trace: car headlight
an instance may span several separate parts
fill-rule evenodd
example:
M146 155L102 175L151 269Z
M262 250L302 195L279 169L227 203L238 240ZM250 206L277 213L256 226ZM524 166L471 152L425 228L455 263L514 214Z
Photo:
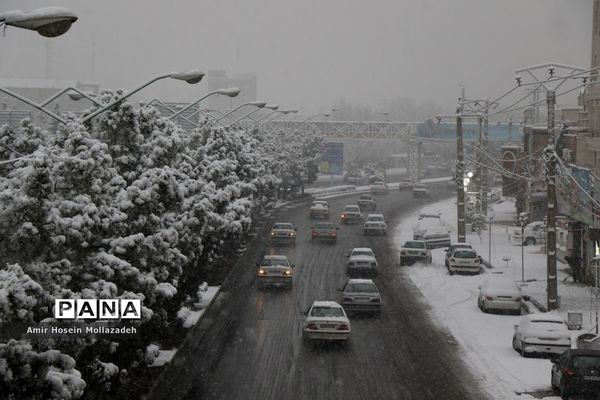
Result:
M273 232L270 233L272 237L273 236L276 234Z
M293 233L289 233L289 236L295 236L295 233L291 232Z
M402 254L406 254L406 251L402 250L400 253L402 256Z
M261 275L267 274L266 273L266 271L262 269L261 269L257 272Z
M373 267L377 267L377 263L376 262L372 262L371 265Z
M291 272L293 271L288 270L284 271L284 274L286 275L290 275L293 273Z

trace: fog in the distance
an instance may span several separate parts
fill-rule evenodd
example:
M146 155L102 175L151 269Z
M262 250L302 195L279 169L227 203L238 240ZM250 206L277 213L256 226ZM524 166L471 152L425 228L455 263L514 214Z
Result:
M515 68L551 61L585 67L590 65L592 0L512 0L492 1L470 0L307 0L303 1L275 0L180 0L172 2L153 0L68 0L54 1L32 0L2 0L0 12L16 9L25 11L51 5L68 7L80 17L65 36L49 40L28 31L9 27L0 41L0 77L73 79L98 82L105 88L132 88L156 75L174 70L199 69L224 69L230 74L255 71L258 75L258 94L260 98L309 113L329 109L339 98L383 110L390 99L399 97L410 98L419 103L433 101L446 110L453 110L461 81L473 97L494 97L513 87ZM193 100L205 89L164 80L143 91L143 98L159 97L171 101Z

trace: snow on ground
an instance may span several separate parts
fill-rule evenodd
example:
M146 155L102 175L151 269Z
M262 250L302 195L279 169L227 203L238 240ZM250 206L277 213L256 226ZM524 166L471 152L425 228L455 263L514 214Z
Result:
M521 282L521 246L510 243L509 236L513 229L521 229L511 225L516 213L510 199L494 205L495 222L492 226L490 247L489 230L482 231L481 235L471 232L467 232L467 239L478 252L495 267L478 276L449 276L444 264L444 249L432 250L433 261L431 265L416 264L398 273L406 273L425 296L432 308L433 319L449 330L462 347L465 361L496 399L531 399L530 395L516 393L543 391L550 391L550 359L525 359L512 349L511 343L514 327L522 317L497 314L484 314L477 307L478 285L484 281L488 273L501 273ZM530 295L545 305L546 269L546 257L542 246L525 246L524 250L525 280L531 280L523 288L523 293ZM590 288L563 281L566 276L564 264L558 262L559 276L559 294L561 298L561 314L566 318L568 310L580 310L584 312L584 330L590 330ZM456 211L455 198L427 206L427 210L436 209L442 213L442 219L452 227L455 241ZM404 241L412 239L412 228L418 219L415 215L401 221L395 233L394 240L398 249ZM572 331L573 343L578 335L583 331ZM545 399L559 399L554 395Z

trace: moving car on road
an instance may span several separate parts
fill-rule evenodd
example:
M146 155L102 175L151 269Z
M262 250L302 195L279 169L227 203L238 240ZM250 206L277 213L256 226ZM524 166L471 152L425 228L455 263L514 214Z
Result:
M521 287L512 279L500 276L492 276L486 280L483 284L478 287L480 291L477 302L479 308L485 313L492 311L503 311L507 310L519 315L521 314L522 298Z
M519 228L513 230L511 237L514 243L526 245L534 245L544 243L546 238L546 227L544 221L536 221L529 224L525 227L523 231L523 235L521 235L521 229Z
M361 194L358 200L358 205L361 210L361 211L366 210L375 210L376 208L376 202L372 195L370 194Z
M371 184L369 190L370 188L371 193L376 194L388 194L389 190L386 184L383 182L378 181Z
M518 324L514 326L514 333L512 343L513 349L519 352L522 357L527 357L532 354L561 354L562 352L571 348L571 339L567 324L560 316L550 313L538 313L524 316Z
M414 183L412 180L404 179L399 182L399 190L402 191L407 191L412 190Z
M378 264L376 260L375 256L371 248L355 248L351 250L348 256L349 259L347 265L347 273L351 275L356 274L372 275L377 274L378 270Z
M341 220L343 224L356 223L361 222L363 218L361 211L358 205L348 205L344 207L344 208L341 214Z
M429 194L428 189L426 185L421 183L415 183L413 186L412 191L413 197L418 198L425 198L429 196Z
M328 218L329 216L329 209L328 202L324 200L316 200L314 201L313 201L309 211L312 218Z
M481 258L474 249L456 248L453 252L448 260L448 266L449 274L452 275L456 273L479 274L481 266Z
M273 225L270 234L271 241L278 243L288 243L292 244L295 243L296 235L296 231L293 225L294 224L282 222L278 222Z
M265 285L278 284L276 285L282 284L290 288L292 287L293 277L293 271L294 265L290 263L288 257L284 255L265 255L262 260L257 266L257 278L259 283L259 287L264 287Z
M430 264L432 259L431 251L427 247L425 240L409 240L404 243L400 250L400 265L412 265L416 262L421 261Z
M380 313L382 304L381 297L379 290L375 283L370 279L349 279L341 291L341 304L346 311L347 312L357 311L358 312L363 312Z
M363 227L364 235L377 234L386 235L387 231L387 226L385 218L383 214L368 214Z
M600 393L600 350L580 349L568 349L562 353L559 357L553 360L553 365L551 371L551 388L559 393L562 399L569 399L575 395L584 395L584 399L591 398L597 398Z
M312 228L311 239L314 240L333 242L337 242L337 230L339 230L339 227L336 227L334 223L330 222L317 222Z
M312 340L346 341L349 339L351 331L351 325L346 313L341 305L332 301L314 301L312 305L306 314L303 324L303 339Z

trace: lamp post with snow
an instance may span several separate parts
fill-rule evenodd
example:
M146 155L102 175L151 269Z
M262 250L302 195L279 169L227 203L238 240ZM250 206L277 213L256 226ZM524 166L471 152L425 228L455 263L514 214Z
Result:
M230 97L235 97L240 93L240 89L236 87L230 87L232 88L220 89L216 90L208 93L197 100L191 103L182 109L171 116L170 115L170 119L172 120L200 102L210 96L218 94L223 95Z
M37 9L27 13L17 10L0 13L0 25L11 26L34 31L45 37L57 37L67 32L73 23L77 21L78 17L68 9L63 7L46 7Z
M236 111L242 108L242 107L250 105L259 108L264 108L267 103L264 101L251 101L244 103L235 108L228 112L215 119L215 122L217 122L232 114Z
M262 108L266 108L276 111L279 107L279 106L275 104L267 104L263 107L260 107L253 110L247 113L233 121L231 125L233 125L248 117L253 114L257 112Z
M88 115L81 120L82 123L89 121L118 103L128 98L142 89L155 82L162 79L169 78L186 81L186 83L193 84L200 82L205 74L203 72L196 70L186 72L174 72L157 76L145 83L124 95L119 97L103 107Z

